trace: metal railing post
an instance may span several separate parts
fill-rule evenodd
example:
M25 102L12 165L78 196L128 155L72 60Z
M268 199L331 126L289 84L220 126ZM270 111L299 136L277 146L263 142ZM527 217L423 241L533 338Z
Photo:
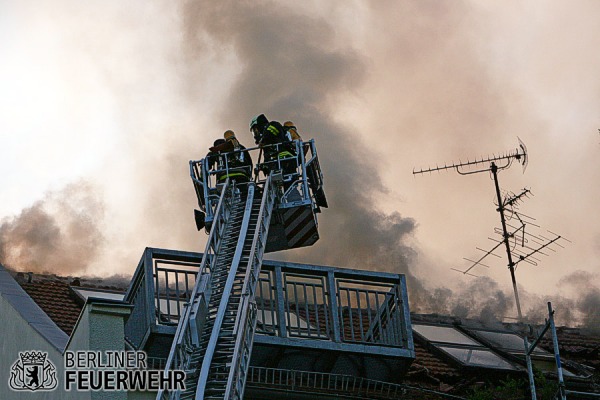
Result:
M280 266L276 266L273 274L275 282L276 296L276 309L277 321L279 336L284 338L288 336L287 334L286 317L285 315L286 311L283 290L282 270Z
M146 292L148 295L146 296L147 322L151 330L157 324L156 319L156 310L154 293L157 288L154 287L152 258L152 252L150 248L146 248L144 256L144 268ZM159 298L157 295L157 299Z
M556 362L558 379L559 383L559 391L561 400L566 400L565 387L563 374L560 356L559 352L559 348L557 334L553 316L554 312L552 309L551 302L548 302L549 321L552 337L554 352Z
M327 289L329 296L329 301L330 313L332 321L333 339L334 342L341 342L341 333L340 324L339 309L337 295L337 288L336 288L334 272L331 271L327 273Z
M409 349L414 349L414 346L412 332L412 327L410 314L408 306L409 304L408 297L408 293L406 279L405 275L401 275L400 278L399 296L400 296L402 304L401 305L402 327L403 340L404 348Z
M535 380L532 366L531 357L529 351L528 341L526 335L524 338L524 344L526 357L526 361L528 372L529 380L531 395L532 400L536 400L537 396L536 397Z

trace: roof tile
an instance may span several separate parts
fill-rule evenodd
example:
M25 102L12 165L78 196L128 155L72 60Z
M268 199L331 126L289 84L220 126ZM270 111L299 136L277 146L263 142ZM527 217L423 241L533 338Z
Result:
M82 305L76 300L67 283L59 281L34 281L30 283L26 282L21 283L22 287L29 295L42 309L66 334L70 335L82 309Z

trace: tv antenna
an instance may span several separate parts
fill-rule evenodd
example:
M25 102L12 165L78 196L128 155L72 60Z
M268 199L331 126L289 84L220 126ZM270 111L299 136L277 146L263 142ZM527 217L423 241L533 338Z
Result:
M474 160L465 162L459 161L459 163L444 164L444 166L429 167L429 168L417 170L413 169L413 174L419 174L436 172L449 169L455 169L460 175L467 175L481 172L492 171L495 169L497 171L509 168L515 159L522 165L524 173L528 163L528 158L527 149L524 143L518 138L519 146L517 149L504 154L488 156L484 158ZM490 167L482 167L482 164L486 164L490 163ZM495 162L502 162L499 165Z
M484 157L470 161L440 165L413 171L413 175L436 172L453 169L461 175L468 175L483 172L491 172L495 185L497 210L500 216L501 228L496 228L495 232L501 238L488 238L496 243L491 249L487 250L476 248L484 253L481 257L475 260L464 258L472 264L465 270L452 269L466 275L477 276L469 271L478 266L489 268L483 261L490 256L501 257L494 252L504 244L508 261L508 267L510 271L519 321L522 320L522 313L517 286L515 270L522 261L535 266L540 261L539 256L548 254L544 250L556 251L550 246L557 245L561 247L558 241L564 237L548 231L553 236L534 235L525 230L527 226L540 227L534 223L534 219L518 211L518 207L523 200L532 195L530 189L523 189L519 194L509 193L503 197L500 188L498 177L498 171L510 168L515 160L522 165L524 173L528 163L528 155L526 145L518 138L519 145L516 149L503 154Z

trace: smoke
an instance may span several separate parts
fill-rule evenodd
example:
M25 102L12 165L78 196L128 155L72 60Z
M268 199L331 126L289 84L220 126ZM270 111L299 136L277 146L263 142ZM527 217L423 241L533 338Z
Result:
M200 251L206 235L195 231L191 210L196 205L187 170L187 160L201 158L213 140L233 128L244 145L252 144L247 121L262 112L273 120L294 120L304 138L316 138L330 207L319 215L320 240L313 247L268 255L302 262L406 273L412 310L442 312L485 319L509 315L514 308L512 293L499 287L500 274L463 284L447 278L450 260L460 259L465 243L477 246L497 221L494 211L480 206L491 197L489 181L478 186L471 178L419 180L419 189L410 184L412 167L505 149L522 131L530 149L537 149L538 162L529 165L529 180L540 197L581 209L580 227L586 225L595 196L597 177L597 156L576 149L580 142L588 151L593 147L580 138L598 109L597 84L564 78L578 76L574 64L585 65L585 76L596 76L598 51L587 51L582 41L584 26L598 26L591 17L575 25L578 7L545 7L534 21L526 17L529 10L478 5L467 2L346 2L339 4L270 2L188 1L175 5L169 2L123 7L115 4L53 3L52 10L35 7L37 18L60 21L67 28L57 40L72 93L94 92L99 86L104 103L86 102L80 107L70 107L80 121L94 120L98 126L67 125L83 135L106 128L97 121L112 121L115 134L93 182L103 188L102 198L78 183L53 193L1 224L0 259L21 269L48 270L59 273L132 271L145 246ZM596 285L574 300L572 318L592 321L598 298ZM543 304L526 312L534 318L544 318L544 298L534 296L522 304ZM556 29L556 15L565 16L571 43ZM577 220L551 210L539 216L546 226L555 226L548 217ZM562 113L560 100L539 103L533 100L567 98L571 112ZM572 190L567 202L558 180L563 174ZM576 124L578 107L589 112L585 122ZM423 261L435 252L444 256L441 262ZM576 139L569 143L557 142L566 131ZM541 36L558 32L552 46ZM111 109L92 118L85 111ZM554 158L551 166L542 162L542 153ZM479 223L491 211L493 223ZM549 116L571 115L555 123ZM92 202L77 201L88 193ZM501 180L509 188L509 172ZM424 244L415 246L417 233ZM585 167L572 162L584 159Z
M293 120L305 136L314 132L326 181L326 188L330 206L320 217L320 240L314 247L280 254L275 257L294 258L307 262L409 273L409 264L415 252L405 244L405 238L414 233L415 221L396 212L385 213L377 209L377 197L386 192L375 163L377 157L361 139L353 127L336 120L336 104L357 89L365 79L367 61L342 39L334 27L334 22L325 16L313 17L278 4L267 2L260 6L235 2L221 2L217 5L206 2L188 2L182 11L185 16L186 48L189 55L197 54L207 47L206 41L196 39L208 37L234 53L242 67L231 89L219 119L231 123L246 126L250 116L265 112L268 118L282 121Z
M19 271L36 272L49 271L62 274L74 273L85 269L90 259L94 259L99 254L103 241L101 227L104 209L101 198L90 183L82 181L65 186L62 190L47 193L44 199L21 211L18 216L4 219L0 227L0 262L12 267Z
M426 290L415 294L417 298L412 298L411 306L413 312L435 313L463 318L474 318L486 323L503 320L507 316L511 315L514 305L514 301L511 294L504 291L496 281L486 277L478 277L470 282L461 289L454 291L448 288L436 288L432 290Z
M551 301L555 314L555 323L560 326L578 326L595 333L599 332L600 320L600 289L595 283L599 275L583 271L575 271L562 279L558 288L552 293L542 295L526 290L523 286L519 286L519 296L524 318L527 323L542 324L548 317L547 303ZM516 317L514 296L513 292L502 287L495 281L488 277L479 277L474 279L459 290L452 290L448 288L437 288L418 293L411 303L413 312L434 313L478 320L484 323L489 324L497 321L510 320ZM564 296L560 292L577 293L577 295Z
M560 285L565 286L577 295L572 302L574 303L571 308L575 314L575 317L579 319L583 326L598 333L600 330L600 287L597 283L600 277L597 273L591 273L586 271L578 270L566 276L560 281Z
M156 52L175 57L175 62L170 63L152 53L154 63L148 63L144 45L152 39L161 44L157 31L143 37L135 28L122 23L122 10L108 8L102 11L115 31L120 32L121 46L108 47L105 38L89 34L103 28L96 22L83 26L75 20L86 10L75 8L71 15L73 28L81 33L66 44L84 54L86 63L94 63L112 93L119 112L116 117L125 139L118 141L120 148L108 158L98 180L106 187L107 217L112 226L99 227L100 208L88 203L90 226L84 225L81 214L70 214L68 207L50 209L49 203L57 203L61 193L52 194L3 226L3 259L19 268L38 271L44 269L64 274L110 266L118 270L132 267L145 246L200 250L190 211L194 204L193 193L186 173L186 160L203 156L209 143L226 129L234 128L243 143L249 143L248 121L254 115L265 112L268 118L294 121L302 133L316 137L330 206L320 218L320 240L315 247L276 256L302 261L409 274L411 291L420 286L408 268L417 253L406 243L414 231L416 222L397 213L378 210L378 198L387 192L376 165L377 156L352 125L340 121L337 105L346 97L353 96L366 79L368 60L349 44L331 16L341 9L310 17L305 11L270 2L261 5L228 1L218 3L190 1L182 5L174 20L181 23L182 43L169 43L174 48L182 49L181 55L161 48ZM225 78L216 89L200 77L207 69L208 61L222 66L224 75L232 74L232 79ZM98 252L103 233L109 242L110 256ZM71 236L69 226L87 226L90 231ZM148 95L143 107L139 103L140 92ZM151 21L156 15L145 11L144 18ZM125 68L137 74L123 74L119 68ZM209 104L216 109L210 118L204 116L211 111ZM154 79L160 76L172 76L176 79ZM75 189L71 186L63 190L65 194ZM165 92L169 96L158 100Z

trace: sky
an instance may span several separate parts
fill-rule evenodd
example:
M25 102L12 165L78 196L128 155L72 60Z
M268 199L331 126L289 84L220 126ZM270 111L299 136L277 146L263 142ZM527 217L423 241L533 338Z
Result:
M259 112L279 121L294 120L304 138L316 139L330 207L318 216L321 238L315 246L268 256L293 261L407 274L412 310L481 317L514 318L516 313L506 258L488 257L487 266L471 270L478 278L457 273L470 265L464 258L476 258L495 244L489 239L500 224L493 181L487 172L463 176L451 171L413 176L413 170L515 151L519 138L527 145L529 160L526 170L516 163L498 175L503 194L532 190L518 210L535 219L530 232L552 236L547 229L569 239L534 266L522 262L516 272L523 312L532 319L542 319L547 301L553 301L559 322L589 325L600 318L600 224L595 202L600 196L600 24L600 3L593 1L356 1L179 1L4 1L0 3L0 218L0 262L18 270L74 275L131 275L145 247L203 251L207 234L195 230L192 210L197 204L188 171L188 161L202 158L213 141L232 128L244 145L253 143L247 124Z

